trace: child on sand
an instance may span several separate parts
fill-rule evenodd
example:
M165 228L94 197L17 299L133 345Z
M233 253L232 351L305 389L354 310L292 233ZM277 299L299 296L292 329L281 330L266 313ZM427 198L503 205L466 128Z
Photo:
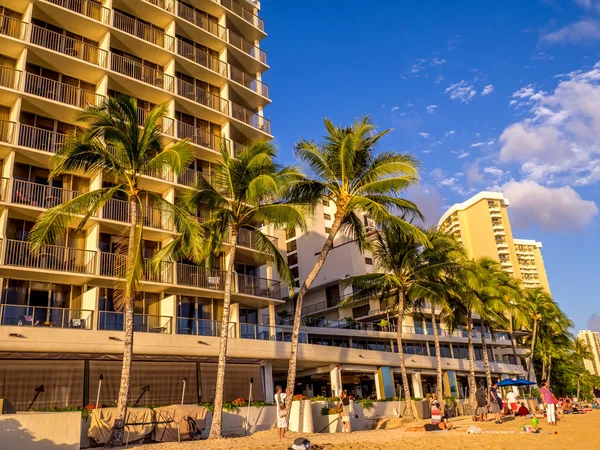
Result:
M277 425L278 427L279 439L281 440L285 438L285 433L288 426L288 413L283 402L279 405Z

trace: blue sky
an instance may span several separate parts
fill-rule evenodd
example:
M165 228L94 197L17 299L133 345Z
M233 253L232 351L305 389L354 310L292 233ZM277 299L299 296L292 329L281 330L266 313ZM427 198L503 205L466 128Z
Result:
M590 328L600 331L600 304L596 287L600 233L598 203L600 199L600 0L505 0L498 2L467 0L457 2L406 0L402 1L312 0L290 2L283 0L262 0L262 13L269 36L263 43L271 69L264 75L274 102L264 112L271 119L282 162L293 162L292 147L299 137L318 138L323 134L322 117L328 117L338 124L347 124L367 113L380 128L394 128L381 147L415 154L422 163L420 186L409 193L433 224L447 207L485 189L503 191L512 203L509 212L515 237L540 240L553 295L575 322L575 329Z

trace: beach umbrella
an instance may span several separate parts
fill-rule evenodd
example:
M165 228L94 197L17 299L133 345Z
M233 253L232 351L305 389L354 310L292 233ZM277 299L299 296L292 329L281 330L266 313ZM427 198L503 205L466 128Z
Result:
M501 387L512 386L522 387L523 386L529 386L537 384L537 383L523 379L505 379L501 381L496 384Z

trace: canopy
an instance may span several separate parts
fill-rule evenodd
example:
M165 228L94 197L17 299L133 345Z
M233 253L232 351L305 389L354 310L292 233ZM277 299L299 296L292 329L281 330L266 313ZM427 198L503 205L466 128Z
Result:
M528 386L537 384L537 383L523 379L505 379L497 383L498 386Z

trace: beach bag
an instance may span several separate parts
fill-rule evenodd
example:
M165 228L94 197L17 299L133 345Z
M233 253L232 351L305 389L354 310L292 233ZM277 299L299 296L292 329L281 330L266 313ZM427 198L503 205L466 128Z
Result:
M471 425L467 430L467 434L481 434L483 430L479 427Z
M297 438L294 442L291 447L294 450L307 450L311 447L310 441L307 440L309 439L303 438Z
M204 439L202 436L202 430L199 429L194 419L193 418L188 416L187 419L188 426L189 432L189 439L192 440L200 440Z

